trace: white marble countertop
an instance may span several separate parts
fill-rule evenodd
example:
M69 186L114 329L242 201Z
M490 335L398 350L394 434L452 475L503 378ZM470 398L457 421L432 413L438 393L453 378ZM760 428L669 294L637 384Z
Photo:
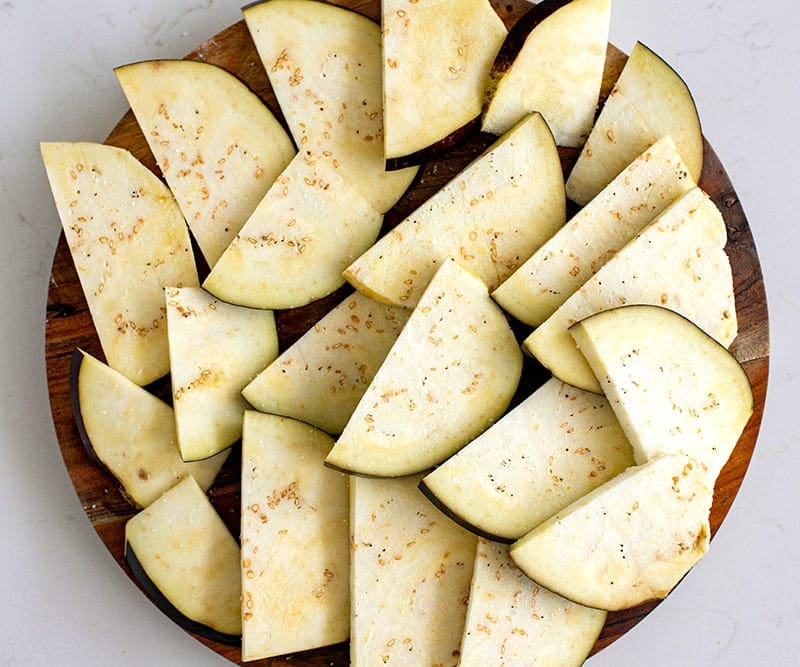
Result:
M38 153L39 140L102 140L127 107L112 72L112 67L142 58L182 56L197 44L240 18L240 4L229 0L70 0L0 0L0 138L0 285L2 398L0 402L0 543L0 665L228 665L171 623L128 581L94 533L75 496L61 458L50 419L43 357L44 317L49 268L60 228ZM771 325L771 369L767 406L758 445L741 491L707 555L663 604L624 638L590 660L590 665L795 665L800 651L798 585L800 437L800 412L796 406L800 354L794 341L800 326L798 239L797 126L800 14L791 0L715 2L615 0L611 40L627 51L638 38L668 60L685 77L696 97L705 132L739 193L755 237L767 285Z

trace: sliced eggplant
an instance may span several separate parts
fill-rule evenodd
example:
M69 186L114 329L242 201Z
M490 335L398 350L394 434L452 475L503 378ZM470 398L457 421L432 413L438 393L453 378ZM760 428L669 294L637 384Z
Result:
M505 542L517 539L554 514L633 464L633 452L608 402L604 397L569 386L556 379L550 379L526 399L461 450L423 478L422 489L437 505L463 525L481 535Z
M671 137L666 136L641 154L597 196L577 213L549 239L516 271L492 293L493 298L509 313L529 326L538 327L559 307L647 225L677 199L696 186Z
M267 364L274 360L278 352L278 340L274 314L271 310L251 309L233 305L220 301L201 288L170 288L165 291L171 366L171 382L179 449L184 460L198 460L207 458L229 447L241 437L243 413L248 406L240 391Z
M477 130L482 107L484 86L495 57L508 31L489 0L438 0L434 2L410 3L405 0L384 0L382 7L383 75L385 129L384 150L388 164L413 163L414 157L426 152L429 157L449 145L451 137L471 125Z
M140 387L96 358L81 350L76 350L72 358L70 382L73 410L81 438L90 456L107 470L120 482L123 492L136 507L145 507L186 476L193 476L204 491L210 487L230 453L229 448L202 461L184 463L178 447L174 411L170 406L144 388Z
M594 122L599 99L605 63L611 12L611 0L546 0L533 6L513 26L493 65L486 92L486 104L482 119L482 130L501 135L528 112L537 111L542 114L553 132L557 145L580 148L586 140Z
M118 80L164 177L175 196L208 265L213 266L274 181L296 152L290 137L266 105L241 80L218 66L200 60L150 60L118 67L115 71Z
M721 213L706 193L699 188L693 188L677 200L624 247L524 340L524 347L556 376L566 382L587 390L601 392L600 384L567 330L575 322L595 313L624 305L637 304L661 305L677 311L695 323L727 348L738 333L731 264L724 248L727 241L727 232Z
M690 90L678 73L653 51L641 43L636 42L620 75L604 104L579 157L568 177L566 187L569 198L580 205L585 205L612 180L639 154L663 136L671 135L694 180L699 182L703 163L703 136L697 109Z
M125 528L125 557L134 574L162 611L184 628L223 643L236 644L241 634L239 546L207 496L192 477L187 477L129 520Z
M510 557L508 545L480 539L476 555L465 628L461 649L460 667L482 667L495 664L514 665L535 665L539 667L578 667L583 664L594 646L607 618L607 612L574 603L546 589L530 579L518 568Z
M347 472L376 476L403 476L423 471L443 461L485 429L506 410L519 383L522 366L522 353L505 316L489 296L484 282L451 259L446 259L437 272L412 315L364 394L327 459L328 465Z
M465 268L479 276L493 290L517 268L565 222L566 204L563 175L557 149L550 130L542 117L534 113L523 119L435 194L384 236L345 270L345 278L359 290L375 299L411 308L417 303L436 270L447 257L453 257Z
M109 365L142 387L167 374L169 370L168 344L163 297L164 286L197 286L198 277L188 229L176 201L166 186L128 151L107 145L84 142L46 142L41 144L41 152L63 229L104 355Z
M711 486L730 456L753 411L753 394L747 375L734 355L690 321L671 310L656 306L641 305L618 308L599 313L572 325L570 332L595 373L633 447L634 456L638 465L663 454L687 454L708 468Z
M295 418L309 423L331 434L340 434L360 399L409 317L410 310L377 302L355 291L344 299L251 381L242 392L245 399L258 410Z
M243 660L249 661L343 642L349 635L349 563L350 545L348 487L348 476L326 468L322 463L333 442L330 436L311 426L289 418L249 411L245 413L242 446L241 532L242 554L241 566L243 635L242 640Z
M396 203L411 184L418 171L417 166L395 171L386 171L383 147L384 143L381 27L374 21L351 9L316 0L269 0L251 4L244 8L243 15L291 133L300 151L310 153L331 163L349 183L381 213L385 213Z
M331 163L304 152L297 155L281 174L207 276L202 286L216 296L231 303L254 308L281 309L300 307L329 294L344 284L343 270L372 244L379 235L383 218Z
M701 463L682 455L665 455L652 459L641 466L630 468L569 506L543 523L512 545L510 552L515 563L533 580L552 591L579 604L609 611L630 608L648 601L664 598L708 549L710 537L709 515L713 496L713 487L709 487L707 472Z
M477 538L441 514L418 490L419 475L397 479L372 479L353 477L351 481L351 519L352 541L351 570L352 589L350 658L353 667L371 667L382 664L455 665L458 661L459 649L464 627Z

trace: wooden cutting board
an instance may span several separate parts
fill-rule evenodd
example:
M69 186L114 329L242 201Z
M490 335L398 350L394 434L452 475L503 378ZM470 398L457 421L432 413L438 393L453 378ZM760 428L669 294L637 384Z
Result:
M102 353L68 248L62 234L53 261L47 309L45 354L52 416L64 462L83 507L95 530L125 573L133 578L123 559L125 521L136 512L119 491L116 482L91 460L82 445L73 417L69 387L70 358L74 350L79 347L103 359ZM730 237L726 248L732 265L740 332L731 349L744 366L754 390L755 412L718 480L711 517L712 535L719 529L740 487L753 452L763 413L768 373L769 345L768 315L762 274L755 246L741 203L714 150L706 142L704 168L700 184L722 211ZM206 41L187 57L215 63L241 77L281 117L273 93L243 20ZM386 216L387 228L400 221L457 173L494 139L479 133L423 167L411 189ZM346 294L350 287L344 287L331 296L306 307L277 314L281 349L285 349ZM239 532L239 456L231 456L211 492L212 501L235 535ZM105 141L127 149L157 173L157 166L130 110ZM347 643L288 657L246 663L260 667L283 665L348 665L349 659ZM658 604L650 603L629 610L612 613L594 648L595 653L622 636ZM626 55L609 44L603 95L607 94L625 62ZM524 0L493 1L495 8L509 27L531 6ZM379 20L380 0L339 0L335 2ZM198 637L200 641L235 664L241 664L241 650ZM560 157L566 174L576 158L576 150L563 150ZM168 380L162 380L150 389L168 400L169 394Z

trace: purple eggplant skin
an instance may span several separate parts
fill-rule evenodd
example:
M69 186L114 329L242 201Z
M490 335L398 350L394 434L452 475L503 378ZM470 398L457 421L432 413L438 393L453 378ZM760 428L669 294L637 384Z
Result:
M187 632L224 645L237 647L241 645L241 635L234 635L220 632L189 618L175 607L163 594L147 574L130 545L126 541L125 548L125 562L137 582L145 593L160 611Z

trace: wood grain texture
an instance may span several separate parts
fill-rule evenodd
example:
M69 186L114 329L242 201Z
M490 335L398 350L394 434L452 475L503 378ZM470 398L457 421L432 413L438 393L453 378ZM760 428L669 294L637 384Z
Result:
M52 415L64 462L84 510L105 545L128 576L132 576L123 559L124 523L136 512L119 491L117 483L91 460L80 441L73 417L69 387L70 358L76 347L103 358L68 248L62 234L54 256L47 308L45 353ZM755 447L763 412L767 383L769 355L769 324L763 279L756 249L741 202L711 146L705 145L705 166L700 183L723 212L729 235L727 250L733 268L740 332L731 349L742 363L753 386L756 410L732 455L719 478L711 518L713 536L721 526L743 479ZM217 63L241 78L282 118L266 76L243 20L220 32L186 57ZM434 161L424 165L410 190L386 216L386 230L397 223L449 180L494 139L477 132ZM328 297L303 308L276 313L281 349L292 343L351 289L345 286ZM239 451L229 459L210 493L213 502L234 534L239 531ZM349 659L347 643L297 655L246 663L260 667L283 665L348 665ZM126 148L157 174L156 164L130 111L106 139L109 144ZM594 648L595 653L622 636L658 604L650 603L629 610L612 613ZM625 55L609 44L603 96L607 94L625 61ZM494 3L498 12L509 27L531 6L522 0ZM380 9L378 0L349 0L337 2L378 20ZM241 664L240 650L197 637L201 641L234 664ZM527 391L544 377L532 366L521 391ZM149 388L163 398L169 398L168 379L163 379ZM578 153L573 149L560 152L566 174Z

